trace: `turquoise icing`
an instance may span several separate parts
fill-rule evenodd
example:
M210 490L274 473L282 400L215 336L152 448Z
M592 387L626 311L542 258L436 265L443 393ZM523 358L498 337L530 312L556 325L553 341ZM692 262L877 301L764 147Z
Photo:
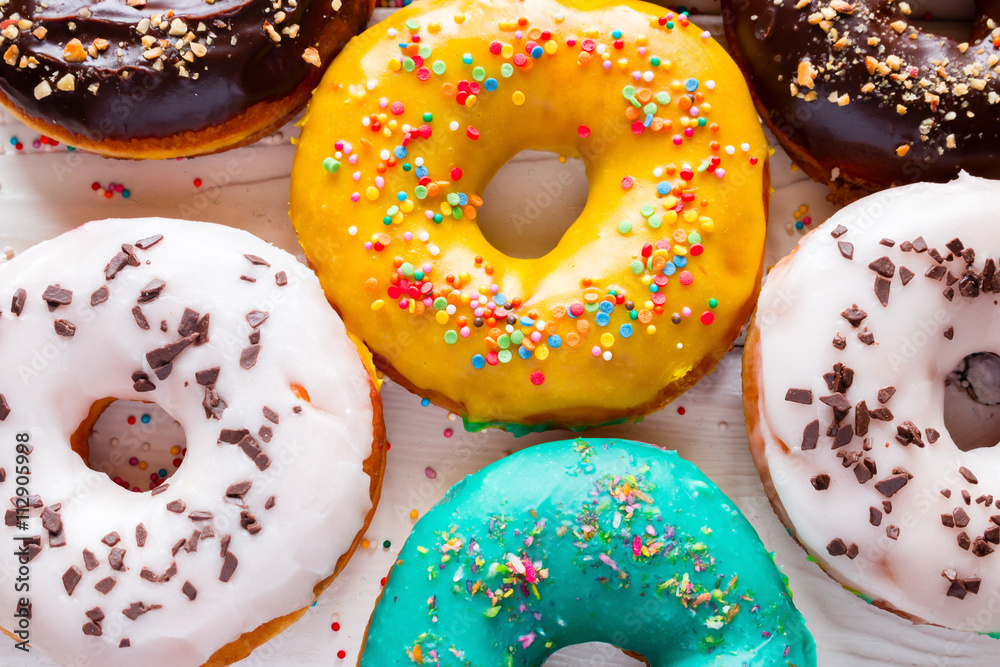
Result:
M456 484L434 508L418 522L402 550L372 618L359 666L433 665L461 667L538 666L561 647L589 641L605 642L643 655L652 667L700 667L706 665L815 667L815 644L792 600L787 585L755 531L731 501L698 468L671 452L631 441L590 438L533 446L498 462Z

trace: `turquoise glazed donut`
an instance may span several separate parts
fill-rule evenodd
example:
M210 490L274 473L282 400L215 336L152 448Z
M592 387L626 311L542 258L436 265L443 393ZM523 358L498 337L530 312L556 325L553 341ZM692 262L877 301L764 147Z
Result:
M645 658L652 667L753 666L815 667L815 644L792 600L786 582L755 532L737 508L697 467L670 452L632 441L591 438L537 445L500 461L455 485L417 525L401 551L369 625L359 666L422 665L448 667L541 666L558 648L589 641L607 642Z

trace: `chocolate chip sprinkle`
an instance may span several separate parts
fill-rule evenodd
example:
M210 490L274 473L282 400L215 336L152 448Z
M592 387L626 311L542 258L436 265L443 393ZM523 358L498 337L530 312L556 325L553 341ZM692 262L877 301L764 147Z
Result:
M62 581L66 591L69 596L71 597L77 585L82 578L82 572L77 566L72 566L66 570L62 576Z
M268 443L272 440L273 432L271 428L267 426L261 426L258 431L258 436L263 442Z
M112 547L116 545L121 540L120 535L116 532L112 532L103 537L101 541L107 546Z
M252 345L242 350L240 360L240 366L244 369L248 370L252 368L256 365L258 356L260 351L260 345Z
M181 500L177 499L168 503L166 506L166 509L171 512L180 514L184 512L186 508L186 504Z
M129 648L130 646L130 640L127 638L122 638L119 644L119 648Z
M122 548L114 547L109 554L109 563L114 570L121 571L125 570L124 559L126 551Z
M956 507L953 511L952 515L954 527L964 528L968 526L970 522L970 518L964 509L960 507Z
M223 564L219 578L220 581L225 582L229 582L238 565L238 558L232 553L227 550L225 554ZM228 549L228 540L226 545Z
M868 268L885 278L890 279L895 276L895 264L886 255L869 263Z
M154 279L141 289L139 298L137 299L137 303L144 304L154 301L159 297L166 285L164 281L159 279Z
M908 476L904 474L897 474L875 483L876 490L886 497L891 497L906 485L908 481Z
M155 369L170 363L182 352L195 341L195 336L187 336L179 340L146 353L145 357L147 362L151 368Z
M785 400L791 402L808 405L812 403L813 399L812 391L808 389L789 388L786 393Z
M847 228L842 225L838 225L835 229L831 231L831 236L834 238L838 238L847 232Z
M869 507L869 521L872 526L880 526L883 516L881 511L874 507Z
M255 329L262 325L269 317L269 313L264 311L254 310L245 315L247 321L251 327Z
M266 406L263 409L263 414L266 419L274 424L279 424L279 418L278 414Z
M76 327L72 322L64 319L59 319L54 322L54 327L56 334L65 337L71 337L75 335Z
M162 234L158 234L136 241L134 246L142 250L146 250L158 244L164 237Z
M912 247L915 252L920 253L926 252L929 248L926 242L921 235L912 241Z
M854 259L853 258L854 247L852 243L844 241L838 241L838 248L843 258L850 260Z
M213 516L212 512L207 511L203 510L200 510L189 513L188 518L192 521L196 522L212 520Z
M265 510L269 510L273 508L276 503L275 496L270 496L266 501L264 506Z
M63 288L58 285L49 285L42 294L42 298L47 304L50 312L61 306L71 304L72 300L72 291Z
M886 534L888 538L893 540L897 540L900 533L900 529L894 525L889 525L886 530Z
M887 308L889 300L891 288L891 281L881 276L876 276L874 287L874 291L882 306Z
M156 610L161 608L161 605L154 604L149 606L142 602L132 602L128 608L121 611L125 616L131 620L135 620L140 616L151 611Z
M217 366L212 368L195 372L195 378L198 384L204 386L212 386L217 382L220 372L220 367Z
M252 265L259 266L263 266L270 267L270 265L267 261L260 257L252 254L244 254L244 256Z
M106 286L102 286L93 292L90 298L90 305L93 307L105 302L109 299L110 294L108 289Z
M240 279L246 282L255 283L257 279L246 275L242 275L241 274Z
M137 305L132 308L132 314L137 325L144 330L149 330L150 326L148 321L139 305Z
M169 484L164 483L151 490L151 496L156 496L165 492L169 488Z
M111 591L115 586L117 582L114 577L108 576L110 577L106 577L95 584L95 589L101 593L105 595Z
M220 545L220 557L225 557L228 553L229 546L231 541L231 535L227 535L222 538Z
M879 403L884 404L888 402L892 398L896 391L896 388L893 386L888 386L890 387L883 388L878 391L878 399Z
M287 276L284 271L280 271L275 274L275 279L276 285L282 287L288 284Z
M13 295L10 309L12 314L16 317L19 317L23 311L24 306L26 302L26 291L20 288L15 291Z
M849 322L854 328L858 328L865 319L866 319L867 315L864 311L858 308L856 304L853 304L851 308L846 310L841 313L841 316Z
M41 520L44 529L51 533L58 533L62 528L62 517L50 507L46 507L41 514Z
M945 329L943 333L944 337L948 340L953 340L954 336L954 327L950 326Z
M887 238L883 238L878 242L882 245L888 247L894 247L896 242L894 240Z
M146 373L142 371L137 371L132 374L133 387L136 392L143 393L155 390L155 386L151 381Z
M958 469L959 474L970 484L978 484L978 478L966 467L963 466Z
M189 581L185 581L182 587L182 592L190 601L194 601L197 595L197 589Z
M905 266L900 266L899 272L900 278L903 286L905 286L915 277L915 273Z
M4 421L9 415L11 411L10 407L4 395L0 393L0 422Z
M814 489L821 491L829 489L830 483L830 476L826 474L820 474L812 477L810 481Z
M252 485L252 481L243 481L230 485L227 489L225 495L231 498L241 498L248 492Z
M88 622L82 626L82 631L84 635L90 636L94 636L99 637L103 635L103 631L99 623L92 622Z
M85 566L88 571L91 571L95 569L99 566L99 562L95 555L90 551L84 548L83 553L83 557Z

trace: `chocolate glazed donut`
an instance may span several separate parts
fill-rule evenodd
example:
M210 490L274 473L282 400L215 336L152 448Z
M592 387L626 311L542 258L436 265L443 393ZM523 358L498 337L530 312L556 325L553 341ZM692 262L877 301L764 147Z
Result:
M373 0L148 0L10 0L0 5L0 102L31 128L64 142L116 158L165 158L210 153L249 143L269 133L301 109L328 64L346 42L365 27L373 9Z
M842 200L895 185L919 181L950 181L962 170L984 177L1000 178L1000 67L1000 29L992 17L1000 20L1000 1L976 0L976 17L970 41L962 43L917 29L909 23L911 8L904 2L849 0L721 0L728 43L749 84L760 113L784 147L814 180L830 184Z

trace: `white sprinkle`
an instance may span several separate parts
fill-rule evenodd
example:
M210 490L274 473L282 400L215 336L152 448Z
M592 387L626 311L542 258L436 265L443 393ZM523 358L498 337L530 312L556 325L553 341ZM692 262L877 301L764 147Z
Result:
M701 33L701 38L706 40L711 38L711 36L710 32L706 30Z
M429 239L429 233L426 231L421 231L418 237L420 241L421 241L426 243Z
M653 171L653 175L657 178L661 177L663 173L663 169L660 167L656 167Z
M419 167L419 166L423 166L425 160L421 157L419 157L414 160L415 165Z
M610 361L612 358L612 352L610 351L605 351L602 356L605 361Z
M431 255L436 257L440 253L440 249L437 246L434 245L430 246L429 251Z
M642 76L643 80L647 82L651 82L652 81L654 77L654 73L651 71L645 71Z
M348 231L349 235L356 235L357 231L357 227L353 225L349 227Z
M374 90L376 86L376 82L373 80L371 80L366 83L366 88L369 90Z
M453 131L455 131L459 129L459 123L456 121L452 121L449 126L449 128Z
M745 152L749 152L751 146L747 143L742 143L740 147Z
M450 315L454 315L457 311L457 307L453 304L449 304L446 308L446 312Z
M710 90L714 90L716 86L716 82L713 80L708 80L705 85Z
M541 320L540 320L535 323L535 328L539 331L543 331L545 330L546 322Z
M390 152L386 149L383 149L380 153L380 159L384 160L388 160L390 156Z
M605 45L603 44L599 44L596 48L596 52L599 54L604 54L607 50Z
M394 37L398 34L395 28L389 28L387 32L387 36L390 37Z
M731 145L727 145L725 148L725 152L729 155L733 155L735 152L735 147Z
M336 151L334 155L335 159L340 160L342 157L343 156L341 152L340 151Z
M365 116L362 120L362 124L365 128L370 126L370 118Z
M677 345L677 349L683 349L683 345L682 343L678 343Z

